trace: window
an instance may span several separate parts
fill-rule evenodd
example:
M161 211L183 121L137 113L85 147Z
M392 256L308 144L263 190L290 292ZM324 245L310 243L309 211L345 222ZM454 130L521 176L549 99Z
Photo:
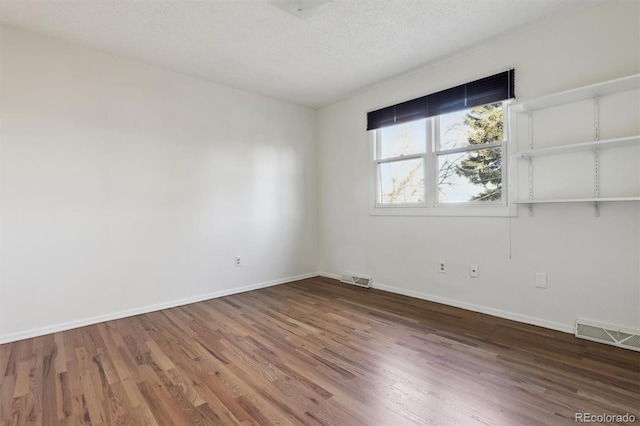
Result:
M508 215L506 188L507 108L513 89L513 75L499 74L485 79L369 113L368 126L373 136L373 160L372 167L374 183L373 214ZM507 85L504 91L487 93L488 81L494 85L500 76L499 87ZM467 88L482 81L480 94ZM489 102L480 104L480 100Z
M478 205L505 205L503 162L505 139L505 117L503 103L499 102L382 128L375 131L376 207L390 206L421 207L466 203Z
M413 204L424 205L426 200L425 187L426 158L425 158L427 142L426 137L427 132L425 119L388 127L377 130L376 156L378 191L377 203L381 205L388 204Z
M466 202L504 204L505 199L502 189L504 187L503 156L505 140L505 117L503 103L493 103L435 117L438 130L434 141L436 156L438 203L462 203Z

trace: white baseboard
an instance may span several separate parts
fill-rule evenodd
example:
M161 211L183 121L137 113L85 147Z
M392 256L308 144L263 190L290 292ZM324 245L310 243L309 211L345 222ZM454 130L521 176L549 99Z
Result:
M314 272L246 286L238 288L210 293L137 308L130 309L116 312L48 326L31 329L0 336L0 344L26 339L85 326L94 324L161 310L217 298L272 286L318 276L320 273Z
M339 274L335 274L324 272L320 272L319 275L323 277L339 280L341 279L341 275Z
M26 339L85 326L175 307L217 298L304 279L320 276L339 280L342 275L323 272L314 272L246 286L234 289L220 291L182 299L91 317L23 331L0 336L0 344ZM515 313L441 297L375 282L374 279L373 288L389 292L443 304L511 320L572 334L574 333L574 324L568 325Z
M537 326L567 333L574 334L574 324L565 324L502 310L484 306L472 304L416 291L388 285L376 282L374 277L373 284L373 288L389 292L456 307L497 317ZM341 275L324 272L320 272L320 276L339 280Z

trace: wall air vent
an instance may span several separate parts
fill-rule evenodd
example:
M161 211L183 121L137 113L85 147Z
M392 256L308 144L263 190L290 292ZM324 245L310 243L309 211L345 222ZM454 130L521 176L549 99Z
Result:
M366 288L370 288L372 285L372 278L353 274L349 273L343 273L342 275L341 282L362 287Z
M621 328L621 327L595 323L582 320L576 320L575 336L581 338L597 342L611 345L636 351L640 351L640 331Z

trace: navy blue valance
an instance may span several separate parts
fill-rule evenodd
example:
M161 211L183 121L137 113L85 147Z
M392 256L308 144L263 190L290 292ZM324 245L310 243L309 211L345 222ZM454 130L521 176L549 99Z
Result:
M515 98L515 69L510 70L455 87L431 94L373 111L367 114L367 130L371 130L460 110L508 99Z

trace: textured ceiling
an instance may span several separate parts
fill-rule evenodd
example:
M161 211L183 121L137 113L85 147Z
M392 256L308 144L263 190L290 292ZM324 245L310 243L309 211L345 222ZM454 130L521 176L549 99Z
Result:
M0 22L5 24L82 44L216 82L312 107L322 107L343 98L367 86L492 40L548 20L570 15L604 2L606 0L336 0L303 19L276 6L281 0L46 0L0 0Z

